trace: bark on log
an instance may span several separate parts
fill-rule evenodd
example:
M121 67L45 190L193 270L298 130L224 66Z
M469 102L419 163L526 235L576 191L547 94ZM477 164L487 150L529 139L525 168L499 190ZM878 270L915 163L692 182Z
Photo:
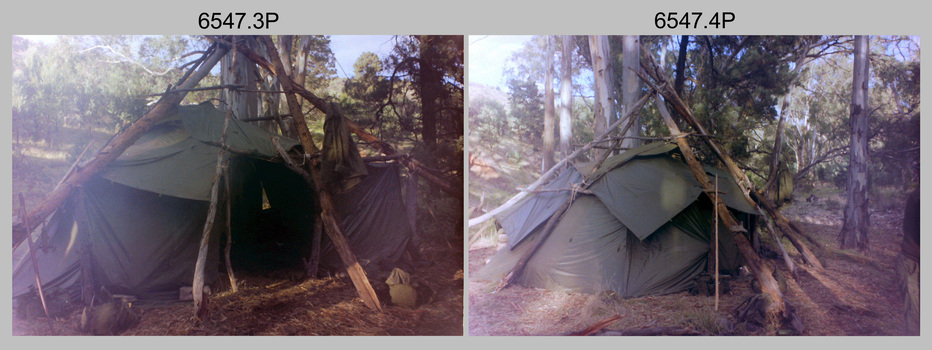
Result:
M111 142L100 150L83 168L73 173L64 183L49 194L27 215L28 219L23 221L18 225L14 224L13 229L13 247L19 242L41 222L60 206L75 188L83 184L118 157L153 125L163 120L183 100L187 93L175 91L193 88L229 50L227 46L220 45L215 48L204 60L199 67L184 80L175 90L171 90L162 97L150 111L119 134L115 136ZM31 224L27 226L21 224L27 221Z
M694 155L690 146L685 137L679 137L682 135L679 128L665 108L659 108L662 118L667 125L691 171L701 185L704 192L713 200L718 208L719 217L732 234L740 252L748 263L748 265L760 284L763 292L768 294L773 302L768 309L771 314L785 316L787 311L783 296L769 266L757 255L737 221L732 215L720 197L715 195L715 190L704 169ZM663 105L663 101L658 94L656 99L658 106Z

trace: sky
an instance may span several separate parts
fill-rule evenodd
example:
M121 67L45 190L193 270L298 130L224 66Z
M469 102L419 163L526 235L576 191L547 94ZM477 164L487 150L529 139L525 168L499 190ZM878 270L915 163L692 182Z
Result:
M467 59L468 63L469 81L495 87L506 90L503 74L506 61L517 51L523 47L524 43L530 40L532 36L512 35L507 36L485 35L472 35L467 37L469 47Z
M373 52L380 58L385 58L390 53L394 46L393 35L374 35L370 36L362 35L333 35L331 38L331 50L334 54L338 63L337 68L337 75L341 77L354 77L353 66L360 55L364 52Z
M385 58L391 51L394 45L391 35L333 35L331 38L331 50L336 58L338 63L336 68L338 77L354 77L353 66L360 55L364 52L373 52L381 58ZM22 35L29 40L41 42L50 45L54 43L57 37L54 35Z

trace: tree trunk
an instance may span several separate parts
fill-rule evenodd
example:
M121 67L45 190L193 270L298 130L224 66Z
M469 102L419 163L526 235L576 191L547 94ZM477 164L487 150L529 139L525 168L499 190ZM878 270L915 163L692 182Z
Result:
M422 131L422 140L429 149L433 149L436 145L437 126L438 98L441 94L442 84L442 75L437 72L435 67L436 61L436 54L431 42L431 36L417 36L420 42L419 65L419 95L421 99Z
M687 51L689 40L689 36L684 34L681 38L679 46L679 54L677 58L674 87L674 90L677 94L682 95L682 91L684 87L685 79L685 72Z
M862 252L868 250L868 233L869 223L868 200L868 148L869 134L867 118L868 114L869 55L868 46L869 36L855 36L852 93L850 112L849 166L847 186L847 202L845 207L843 227L840 233L840 248L845 249L857 249Z
M238 85L247 90L251 90L251 92L247 92L236 90L224 89L223 95L225 104L221 108L226 109L230 109L236 119L254 118L258 116L259 99L258 94L254 92L257 88L256 69L255 64L243 55L238 55L234 52L233 54L224 56L221 62L221 84L226 85ZM268 122L260 122L260 127L268 129Z
M14 225L12 242L14 246L20 241L50 214L58 208L71 193L74 188L82 185L119 156L152 126L161 121L170 114L185 97L188 89L194 88L197 84L230 49L224 45L220 45L213 51L205 55L205 59L197 69L182 83L178 85L174 92L170 91L162 96L155 106L141 118L117 135L105 146L81 169L77 171L60 186L47 195L28 215L28 221L31 227L24 225Z
M553 56L554 52L553 45L553 36L547 36L547 59L547 70L545 74L545 82L544 129L542 137L543 141L543 166L542 173L547 171L554 166L554 123L555 119L554 110L554 96L552 83L554 70L553 65Z
M626 35L622 37L623 43L623 65L624 69L622 75L622 101L625 113L629 113L631 109L640 97L641 91L639 78L636 73L640 68L640 49L639 36ZM634 148L641 145L642 141L636 138L639 134L641 128L639 118L632 123L634 123L627 133L621 136L628 137L636 137L622 140L621 148Z
M561 103L559 127L560 131L560 147L564 157L572 153L572 139L573 135L572 124L572 70L573 38L569 35L564 35L562 44L561 88L560 93Z
M589 36L589 43L594 79L594 89L596 98L595 105L594 135L598 135L602 133L606 130L607 126L612 124L618 118L614 112L614 77L611 52L607 36ZM599 159L603 152L611 152L611 149L595 149L593 158Z

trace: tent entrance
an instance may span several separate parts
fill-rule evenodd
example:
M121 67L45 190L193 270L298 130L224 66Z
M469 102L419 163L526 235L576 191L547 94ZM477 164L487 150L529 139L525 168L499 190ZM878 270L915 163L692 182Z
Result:
M234 271L243 271L253 273L267 273L277 270L303 267L303 260L310 256L315 219L315 195L300 176L291 171L281 164L257 160L244 159L237 162L234 168L238 170L236 176L230 175L232 197L231 218L232 235L231 259ZM226 246L226 235L221 238L221 249Z

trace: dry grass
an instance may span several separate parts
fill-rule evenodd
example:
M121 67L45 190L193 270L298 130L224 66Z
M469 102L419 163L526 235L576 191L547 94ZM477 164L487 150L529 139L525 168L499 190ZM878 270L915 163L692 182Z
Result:
M897 298L893 266L902 238L901 227L903 198L898 199L900 206L878 205L872 207L872 223L871 250L866 253L837 250L837 235L841 228L841 210L837 208L840 200L835 192L830 197L812 202L796 202L784 208L783 212L803 230L824 244L828 251L819 257L827 268L820 270L801 266L796 277L787 279L786 299L795 309L809 335L902 335L902 302ZM672 295L643 297L624 300L607 295L574 294L517 286L495 292L499 282L480 281L474 277L497 249L497 245L478 246L469 252L469 335L558 335L580 330L616 314L623 317L607 328L616 330L661 327L684 327L705 335L775 335L779 327L773 324L754 329L739 323L732 332L723 320L734 322L733 310L746 298L754 294L751 288L752 279L739 279L731 283L731 291L721 297L719 311L713 309L713 297L691 296L684 292ZM784 244L799 266L801 260L791 245ZM786 272L781 260L771 260L772 265Z

